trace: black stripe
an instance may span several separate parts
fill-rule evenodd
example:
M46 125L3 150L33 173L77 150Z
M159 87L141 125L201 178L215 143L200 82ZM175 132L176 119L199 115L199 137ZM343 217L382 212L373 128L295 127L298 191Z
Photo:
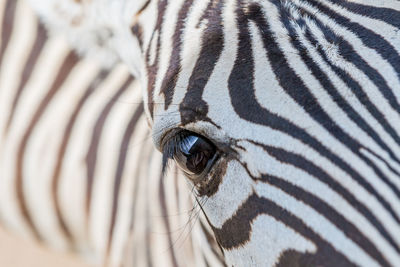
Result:
M175 192L175 197L176 201L175 203L178 211L179 209L180 211L180 207L179 194L180 190L182 190L179 186L180 184L178 179L180 179L183 174L181 173L179 168L175 165L177 164L173 164L173 169L171 166L170 171L174 173L174 180L175 188L174 186Z
M400 28L400 10L396 10L395 8L389 8L370 6L358 3L350 2L352 1L338 0L333 1L329 0L324 0L340 6L346 9L351 12L367 17L379 20L384 22L397 28ZM398 4L398 1L392 1L393 4Z
M213 235L212 228L209 231L207 227L211 224L206 225L204 221L199 219L198 223L200 224L202 232L203 232L206 237L212 251L215 257L218 259L219 265L223 266L227 266L227 265L224 259L224 252L222 248L218 243L215 236ZM206 259L204 260L207 262L210 260ZM203 209L202 212L204 213Z
M0 56L0 62L1 64L3 58L11 36L12 31L14 27L14 21L16 10L16 6L18 1L14 0L7 0L3 16L1 37Z
M145 179L145 187L142 189L145 191L146 199L147 200L145 204L146 205L145 212L145 217L144 219L146 227L145 230L145 251L147 262L145 266L151 267L155 266L153 264L153 258L151 253L152 249L151 241L152 241L151 235L152 233L151 229L152 225L152 221L150 219L150 209L151 211L150 205L152 205L152 203L148 200L150 200L149 196L152 188L149 187L149 183L150 179ZM152 159L154 155L155 150L151 150L149 154L149 159ZM151 164L151 160L149 160L148 163Z
M126 160L127 155L131 138L132 138L137 125L138 120L144 115L143 103L140 103L134 112L126 128L120 145L118 163L114 180L113 199L112 205L111 220L109 228L109 233L107 248L107 254L109 254L111 247L116 219L117 212L119 200L119 195L121 184L122 175L125 168ZM135 177L136 179L140 179L139 177Z
M161 36L162 32L161 30L164 20L164 14L166 10L167 4L168 1L158 1L158 15L155 29L154 29L146 52L144 57L145 59L147 73L148 79L147 83L148 103L148 108L150 113L150 117L153 118L153 114L154 110L153 111L154 103L153 98L154 88L158 72L160 56ZM150 60L151 47L156 33L158 33L157 38L156 52L155 59L153 65L149 64Z
M132 192L133 197L132 202L132 211L130 220L129 229L132 230L134 226L134 224L136 217L135 215L137 202L137 198L139 194L139 187L141 186L141 182L148 180L146 179L141 179L141 178L140 174L143 169L140 167L145 167L148 165L141 165L136 168L135 172L132 176L134 180L133 189L133 194ZM137 150L139 155L143 155L141 159L145 162L150 162L149 151L149 147L148 147L144 145L139 147L141 148ZM153 147L150 148L154 149Z
M235 214L224 223L221 228L217 228L213 227L214 232L219 243L224 249L229 250L240 246L244 244L249 240L251 232L251 223L259 216L264 214L269 215L312 242L316 245L317 250L314 254L310 254L307 260L309 265L307 266L355 266L355 265L328 243L324 240L310 228L300 219L268 199L252 194L238 209Z
M136 36L137 40L138 40L141 51L143 52L142 48L143 44L143 29L142 27L138 22L131 27L131 31L134 36Z
M42 25L38 23L37 27L37 31L36 38L27 62L22 73L21 79L15 96L13 100L11 109L5 128L5 134L9 130L18 102L21 96L26 84L32 73L39 57L42 51L44 45L47 40L46 31Z
M181 37L184 31L184 28L189 8L192 6L193 0L186 0L179 11L177 21L172 39L173 43L172 44L173 50L170 59L169 65L166 73L164 76L162 84L160 93L165 95L165 110L167 110L172 101L174 89L176 85L181 68L181 45L183 41Z
M173 247L174 245L172 239L171 232L171 227L169 222L168 213L168 208L166 204L166 196L164 186L164 182L163 175L162 173L159 179L159 186L158 184L159 190L159 202L161 207L160 207L162 215L162 220L165 226L166 230L169 247L169 252L172 262L172 266L177 267L178 265L177 258L176 260L175 250Z
M104 126L107 118L113 107L116 103L118 99L127 89L131 83L135 79L131 76L129 76L124 83L120 88L107 103L99 115L94 127L92 131L91 140L85 160L87 168L87 177L86 200L86 206L85 208L87 216L87 224L89 221L90 211L91 207L92 189L94 179L94 175L95 169L97 162L97 157L98 149Z
M400 172L396 170L383 158L379 155L374 152L375 151L367 150L367 152L368 152L374 156L378 159L382 161L383 164L384 162L384 164L391 172L399 177L400 177Z
M142 53L143 51L143 30L142 26L138 23L134 23L131 27L131 31L133 35L137 37L140 47ZM135 14L135 17L134 22L148 6L150 4L151 0L147 0L140 10Z
M139 16L149 5L151 1L152 0L147 0L145 3L136 14L136 16Z
M207 25L202 37L201 51L191 75L186 93L182 102L179 107L182 124L192 123L198 120L203 120L210 121L207 116L208 110L208 105L202 98L203 91L214 69L215 65L220 57L223 49L224 41L224 35L222 27L222 21L221 14L224 1L220 0L211 5L209 10L206 10Z

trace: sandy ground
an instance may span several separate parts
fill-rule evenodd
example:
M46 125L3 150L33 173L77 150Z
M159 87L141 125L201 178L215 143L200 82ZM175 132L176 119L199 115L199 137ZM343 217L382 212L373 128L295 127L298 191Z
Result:
M60 253L56 253L35 244L34 242L23 240L12 235L0 228L0 267L91 267L93 266L87 265L80 260L70 255Z

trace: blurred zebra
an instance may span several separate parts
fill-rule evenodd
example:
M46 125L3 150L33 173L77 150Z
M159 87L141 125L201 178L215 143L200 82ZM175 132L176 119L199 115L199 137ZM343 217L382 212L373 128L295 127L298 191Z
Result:
M8 0L0 3L1 36L0 53L0 213L1 223L23 236L32 236L49 246L62 250L74 250L93 263L100 265L119 266L206 266L224 264L219 251L213 251L215 242L208 232L204 221L197 222L199 208L193 205L189 188L175 169L161 179L161 155L153 147L149 130L143 110L140 86L125 66L114 59L81 58L72 50L66 38L54 32L49 36L25 1Z

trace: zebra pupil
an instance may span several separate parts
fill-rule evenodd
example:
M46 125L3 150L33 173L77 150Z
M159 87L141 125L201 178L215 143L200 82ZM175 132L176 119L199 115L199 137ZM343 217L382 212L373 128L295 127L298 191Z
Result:
M216 152L215 146L209 141L203 137L195 135L187 135L182 138L177 145L177 148L174 155L174 159L180 168L186 173L190 175L199 175L207 168L208 162L212 159Z

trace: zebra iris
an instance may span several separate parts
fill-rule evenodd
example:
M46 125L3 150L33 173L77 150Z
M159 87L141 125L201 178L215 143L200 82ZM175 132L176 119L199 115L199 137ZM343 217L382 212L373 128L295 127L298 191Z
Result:
M190 176L193 175L198 175L202 173L207 167L209 162L214 156L216 152L216 148L211 142L200 136L190 134L189 136L185 134L178 143L173 157L175 161L178 165L184 172Z

